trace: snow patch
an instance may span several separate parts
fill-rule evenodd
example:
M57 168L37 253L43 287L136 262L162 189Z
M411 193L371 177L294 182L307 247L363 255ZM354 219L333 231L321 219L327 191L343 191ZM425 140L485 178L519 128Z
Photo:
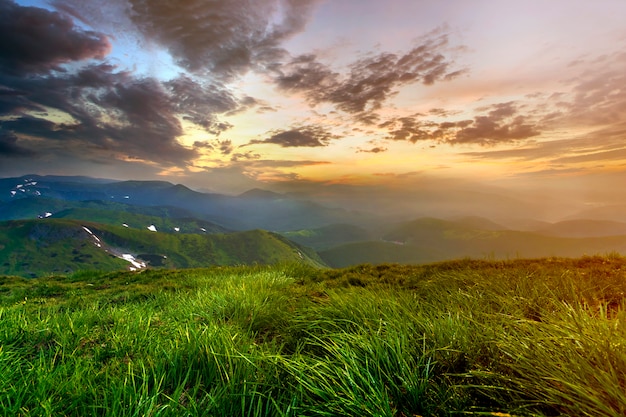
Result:
M155 226L153 225L151 225L147 227L147 229L153 232L157 232L157 230Z
M23 184L18 184L16 187L16 189L21 189L23 186Z
M146 268L146 264L143 262L136 260L133 255L129 254L123 254L122 253L121 258L132 264L136 269Z
M12 190L10 192L12 196L15 196L17 192L18 191Z
M94 234L93 233L91 230L84 226L83 225L83 229L91 235L92 235L93 238L98 242L100 242L100 239Z

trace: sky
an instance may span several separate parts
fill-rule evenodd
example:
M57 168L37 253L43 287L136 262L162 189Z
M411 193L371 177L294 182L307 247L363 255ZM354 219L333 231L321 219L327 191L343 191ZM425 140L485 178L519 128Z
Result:
M0 177L30 174L81 175L117 179L162 179L200 190L234 194L256 187L283 192L297 192L356 202L376 198L392 201L463 190L498 193L556 203L553 211L626 202L626 59L626 3L622 0L385 0L107 0L0 0Z

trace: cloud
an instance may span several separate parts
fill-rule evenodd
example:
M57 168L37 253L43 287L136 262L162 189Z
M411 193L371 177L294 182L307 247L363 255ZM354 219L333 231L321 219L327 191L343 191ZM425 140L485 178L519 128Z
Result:
M583 135L579 135L565 139L536 142L523 146L511 149L492 150L476 152L466 152L462 154L475 159L485 160L490 159L511 159L528 162L540 160L552 165L575 164L587 164L594 163L601 164L613 161L622 161L626 156L626 146L623 140L626 130L626 122L611 127L600 129Z
M554 98L563 112L563 117L557 121L571 125L586 125L599 126L622 122L626 116L626 74L624 70L626 63L626 52L621 51L610 55L595 58L592 63L589 63L586 70L569 80L572 90L573 99L569 100L565 97L558 96Z
M452 63L444 54L448 47L448 35L444 33L431 33L423 39L421 43L402 55L385 52L357 60L349 65L349 73L343 75L330 69L327 65L320 63L315 55L303 55L293 58L290 62L276 68L275 84L283 91L303 93L312 105L323 103L331 103L344 112L355 115L367 122L367 114L381 108L384 102L394 94L399 86L414 83L430 85L438 81L451 80L461 75L465 70L450 70Z
M19 91L20 95L2 96L0 106L10 118L1 122L2 127L18 136L36 137L45 141L56 140L72 140L75 145L84 146L86 151L93 152L113 153L123 157L128 155L167 164L183 163L195 157L195 152L180 145L177 139L183 132L179 117L179 108L174 103L174 97L164 84L152 78L136 79L125 73L113 73L111 67L104 65L87 67L73 75L64 73L53 76L20 78L0 76L0 85ZM55 119L48 118L48 110L59 113Z
M472 119L440 122L431 120L420 114L393 118L387 120L377 126L388 131L387 139L397 141L409 141L413 143L420 141L430 140L453 145L469 143L483 145L494 145L498 143L514 142L531 138L540 134L540 125L527 116L519 114L518 106L513 102L495 104L477 109L487 114L476 116ZM437 108L436 115L445 114Z
M273 130L268 138L261 140L252 140L248 144L275 144L284 147L320 147L327 146L331 140L339 138L332 134L322 126L308 125L310 126L294 127L288 130Z
M495 104L486 116L476 116L472 122L460 128L448 142L452 144L467 143L475 143L483 145L491 145L499 143L517 141L527 139L535 136L540 135L539 126L529 121L528 117L521 115L517 115L518 110L513 102Z
M363 149L359 148L357 152L358 153L379 153L386 152L388 148L377 146L370 149Z
M215 115L234 111L240 107L240 105L232 93L222 86L217 84L210 84L206 85L190 78L189 76L181 75L175 79L168 81L164 84L170 95L173 111L195 124L204 128L207 132L218 135L232 127L232 125L228 123L218 121ZM253 98L246 97L243 101L243 106L250 106L256 104L249 100Z
M232 163L233 162L246 161L255 160L259 160L261 157L261 155L257 153L251 152L253 151L247 151L249 152L241 153L234 153L231 158Z
M205 149L210 151L214 151L218 152L222 155L229 155L237 148L233 144L231 140L214 139L209 141L198 141L194 142L193 147L197 149Z
M217 140L217 148L221 153L223 155L228 155L232 153L234 149L234 147L231 140Z
M35 152L23 147L18 144L18 137L11 132L0 130L0 157L8 158L17 157L30 157L35 155Z
M34 74L46 73L52 70L62 70L61 64L93 58L100 59L104 58L111 50L111 45L107 37L102 34L77 28L69 17L37 7L24 7L8 0L0 0L0 72L13 75Z
M263 168L286 168L306 166L310 166L325 165L332 163L327 161L305 160L277 160L261 159L250 163L252 165L256 167Z
M139 31L144 37L165 46L178 64L190 72L205 73L227 79L244 73L252 68L273 62L285 53L280 44L303 29L317 0L260 0L252 2L248 0L190 0L183 2L171 2L139 0L111 0L118 5L115 9L119 13L124 13L134 26L131 30ZM77 17L88 15L95 2L85 2L77 0L65 0L65 8L71 7ZM105 17L101 16L98 23L106 26Z

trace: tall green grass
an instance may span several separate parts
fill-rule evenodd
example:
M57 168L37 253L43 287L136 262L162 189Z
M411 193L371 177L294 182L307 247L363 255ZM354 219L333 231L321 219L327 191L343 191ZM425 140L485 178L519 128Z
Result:
M617 416L626 414L626 342L625 317L626 260L617 256L496 262L466 260L421 266L365 265L339 270L320 270L300 265L289 265L111 274L86 273L33 280L2 278L0 295L0 416L385 416L500 415L538 415Z

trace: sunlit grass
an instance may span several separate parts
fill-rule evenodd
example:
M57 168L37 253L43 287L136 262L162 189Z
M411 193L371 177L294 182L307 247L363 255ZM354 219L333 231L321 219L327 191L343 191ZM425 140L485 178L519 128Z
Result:
M87 273L31 280L3 277L0 295L0 416L103 416L367 416L538 415L617 416L626 414L626 297L626 260L617 256L572 259L554 259L495 262L465 260L422 266L366 265L340 270L321 270L300 265L241 267L111 274Z

